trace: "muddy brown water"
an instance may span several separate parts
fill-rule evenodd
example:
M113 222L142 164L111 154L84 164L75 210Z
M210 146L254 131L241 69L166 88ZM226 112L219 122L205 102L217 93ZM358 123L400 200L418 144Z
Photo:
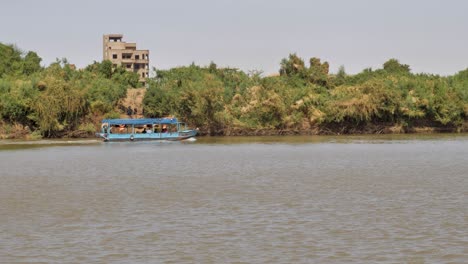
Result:
M421 136L293 137L201 138L194 142L156 142L102 143L94 140L78 141L0 142L0 263L317 263L468 263L468 135L427 135Z

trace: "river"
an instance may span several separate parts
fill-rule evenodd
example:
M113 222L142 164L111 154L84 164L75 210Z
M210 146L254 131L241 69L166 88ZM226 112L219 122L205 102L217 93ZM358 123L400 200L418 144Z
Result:
M459 135L311 137L250 137L201 138L193 142L150 142L104 143L92 140L78 141L0 142L0 263L256 263L468 263L468 135Z

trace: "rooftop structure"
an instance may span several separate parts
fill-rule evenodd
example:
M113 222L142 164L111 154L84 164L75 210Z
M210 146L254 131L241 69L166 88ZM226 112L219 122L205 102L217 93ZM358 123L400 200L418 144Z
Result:
M123 34L108 34L103 36L103 60L107 60L111 61L114 67L121 65L129 71L135 72L140 76L139 80L142 85L146 85L146 78L149 77L149 50L137 50L136 43L122 42Z

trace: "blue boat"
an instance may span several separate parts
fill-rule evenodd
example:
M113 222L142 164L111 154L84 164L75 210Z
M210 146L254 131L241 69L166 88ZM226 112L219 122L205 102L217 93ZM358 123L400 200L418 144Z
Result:
M102 138L106 141L128 141L151 140L182 140L197 136L196 135L199 130L188 129L184 123L180 122L175 118L144 118L140 119L106 119L102 120L101 131L96 135Z

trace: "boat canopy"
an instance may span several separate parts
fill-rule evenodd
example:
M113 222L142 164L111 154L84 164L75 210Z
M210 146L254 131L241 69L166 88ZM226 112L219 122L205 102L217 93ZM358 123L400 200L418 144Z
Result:
M109 125L136 125L157 124L177 124L178 122L177 118L143 118L141 119L106 119L102 120L103 125L105 122Z

